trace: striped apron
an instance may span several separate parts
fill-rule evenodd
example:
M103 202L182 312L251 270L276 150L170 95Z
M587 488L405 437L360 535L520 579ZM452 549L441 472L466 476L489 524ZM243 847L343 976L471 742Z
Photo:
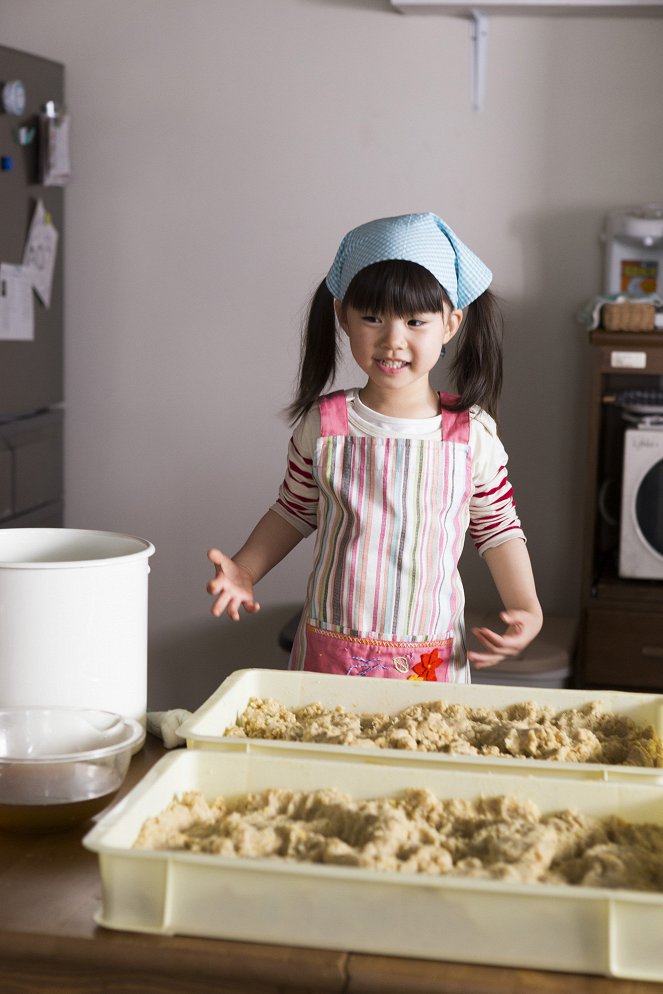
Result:
M312 474L320 491L314 564L308 585L306 605L294 641L289 668L359 676L451 682L469 682L463 621L464 593L457 568L469 519L471 468L469 444L469 412L442 411L441 440L360 437L349 434L346 394L341 390L320 399L321 435L317 442ZM440 394L445 403L455 398Z

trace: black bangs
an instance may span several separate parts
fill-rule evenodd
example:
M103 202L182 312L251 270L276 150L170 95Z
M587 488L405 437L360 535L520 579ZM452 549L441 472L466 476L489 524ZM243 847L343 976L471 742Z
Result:
M442 312L444 304L451 305L448 296L436 278L425 268L414 262L399 260L388 260L369 265L356 274L349 286L342 304L365 313L403 318L419 313Z

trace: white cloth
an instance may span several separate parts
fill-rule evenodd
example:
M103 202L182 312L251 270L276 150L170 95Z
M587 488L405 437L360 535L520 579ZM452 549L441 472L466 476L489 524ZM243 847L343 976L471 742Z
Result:
M184 745L186 741L177 734L179 728L184 721L191 716L191 712L184 709L173 709L168 711L160 711L148 712L146 717L147 729L150 733L162 739L165 747L169 749Z

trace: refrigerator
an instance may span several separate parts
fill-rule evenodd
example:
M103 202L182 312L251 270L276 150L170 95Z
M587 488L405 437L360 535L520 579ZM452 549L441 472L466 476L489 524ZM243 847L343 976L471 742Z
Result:
M33 310L32 337L17 339L11 327L13 309L4 307L0 335L0 527L62 527L64 508L63 483L63 438L64 416L63 364L64 308L63 304L64 186L42 184L39 160L44 151L40 137L39 116L47 105L60 111L64 110L64 66L43 57L0 46L0 230L0 265L17 266L23 263L26 240L37 204L41 202L57 234L50 298L48 306L31 290ZM6 304L8 281L0 279L0 291ZM18 81L22 85L8 93L4 86Z

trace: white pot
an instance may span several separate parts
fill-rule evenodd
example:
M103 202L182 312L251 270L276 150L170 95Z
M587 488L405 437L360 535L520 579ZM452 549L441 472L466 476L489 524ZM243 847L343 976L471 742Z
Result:
M133 536L109 532L51 528L0 529L0 706L77 706L115 712L145 722L147 699L147 655L148 559L155 551L152 543Z

